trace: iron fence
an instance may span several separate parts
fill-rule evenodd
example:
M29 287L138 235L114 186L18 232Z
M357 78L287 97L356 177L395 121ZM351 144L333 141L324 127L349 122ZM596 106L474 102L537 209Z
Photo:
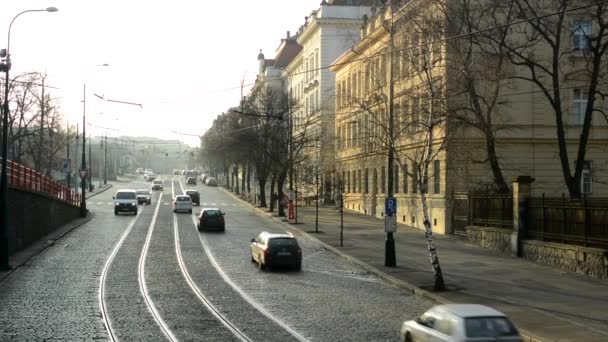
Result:
M499 194L487 192L485 193L469 193L469 205L470 225L511 229L513 228L513 199L511 194Z
M528 224L527 237L544 241L554 242L577 245L588 247L608 248L608 198L596 198L590 199L585 196L580 200L569 200L563 193L561 198L549 198L544 195L540 198L529 198L527 217Z
M55 199L77 206L80 204L80 194L73 189L71 189L47 176L41 174L32 169L7 159L7 169L8 185L15 188L43 193Z

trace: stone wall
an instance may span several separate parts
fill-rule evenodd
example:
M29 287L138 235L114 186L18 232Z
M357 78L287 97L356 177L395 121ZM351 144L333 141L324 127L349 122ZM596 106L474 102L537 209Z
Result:
M7 236L9 244L9 255L25 248L51 232L79 217L80 213L79 207L62 202L51 198L46 195L41 193L20 190L9 187L7 208L8 218Z
M511 236L514 230L510 229L506 229L490 227L466 226L466 233L468 240L485 248L491 249L506 254L511 254Z
M524 240L522 243L522 257L532 261L560 268L567 271L588 275L600 279L608 279L608 250L596 248L592 248L556 243L533 240Z

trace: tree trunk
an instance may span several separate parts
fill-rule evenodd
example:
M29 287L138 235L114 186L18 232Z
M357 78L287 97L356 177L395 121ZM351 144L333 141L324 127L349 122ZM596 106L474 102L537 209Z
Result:
M250 193L251 193L251 188L250 184L251 178L251 166L248 162L247 167L246 180L246 184L247 192Z
M269 212L273 212L275 207L276 200L275 191L275 187L276 177L274 174L271 179L270 195L271 199L270 203Z
M237 163L234 167L233 172L234 178L233 185L234 183L235 192L238 196L240 193L238 177L239 171L239 166Z
M243 165L242 172L241 186L241 190L242 194L246 194L245 193L249 194L249 191L246 191L246 179L247 169L246 171L247 166L245 165Z
M426 190L427 186L423 186L422 183L419 188L420 192L420 198L422 206L423 217L424 217L425 236L430 259L433 270L434 278L434 291L441 291L445 290L445 285L436 249L433 239L432 234L432 229L430 221L429 216L426 194ZM428 166L426 166L425 171L428 175Z
M260 192L259 197L260 195L260 207L264 208L267 207L265 187L266 183L266 178L264 177L259 177L259 182Z
M283 193L283 189L286 178L286 172L282 172L279 176L277 180L277 192L279 196L278 201L278 216L284 217L285 215L285 211L284 204L282 200L284 198L285 194Z
M488 158L493 175L495 184L497 188L497 192L503 194L509 193L510 189L506 182L499 163L497 156L495 142L493 134L490 132L486 132L486 147Z

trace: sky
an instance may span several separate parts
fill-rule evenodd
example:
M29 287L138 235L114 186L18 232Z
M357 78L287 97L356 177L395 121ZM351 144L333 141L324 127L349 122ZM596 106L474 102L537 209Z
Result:
M86 83L86 116L89 123L106 129L87 126L94 136L105 133L111 136L152 136L164 139L181 140L193 146L199 146L198 135L202 135L218 114L239 103L241 81L245 79L245 85L253 83L258 69L257 56L261 48L267 58L273 58L276 50L287 31L296 32L306 16L319 7L321 0L248 0L214 1L176 0L171 1L143 0L3 0L0 15L0 27L6 30L0 36L0 46L5 47L9 25L14 16L25 10L42 9L52 6L59 8L58 13L30 12L22 14L13 23L10 36L10 50L12 61L11 76L34 71L48 73L47 84L58 89L50 89L51 95L57 99L66 122L82 124L84 88ZM94 93L106 99L142 104L142 107L99 100Z

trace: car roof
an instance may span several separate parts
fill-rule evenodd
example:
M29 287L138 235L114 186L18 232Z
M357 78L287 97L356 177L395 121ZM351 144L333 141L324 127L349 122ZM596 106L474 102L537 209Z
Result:
M136 190L132 189L120 189L116 191L118 192L116 193L123 192L136 192Z
M154 180L154 182L164 182L162 180L156 179L158 180Z
M185 192L187 193L191 192L189 193L198 193L198 190L192 189L186 189Z
M505 316L505 314L492 308L483 305L477 304L448 304L444 305L440 305L433 307L433 310L437 312L448 312L454 315L465 318L468 317L474 317L497 316Z
M147 189L138 189L136 190L137 192L144 191L148 192L151 190Z
M265 231L261 233L262 236L268 239L281 238L288 238L295 239L295 237L290 233L273 233L265 232Z
M218 208L203 208L201 211L201 212L208 211L222 211Z
M187 195L176 195L176 198L191 198Z

